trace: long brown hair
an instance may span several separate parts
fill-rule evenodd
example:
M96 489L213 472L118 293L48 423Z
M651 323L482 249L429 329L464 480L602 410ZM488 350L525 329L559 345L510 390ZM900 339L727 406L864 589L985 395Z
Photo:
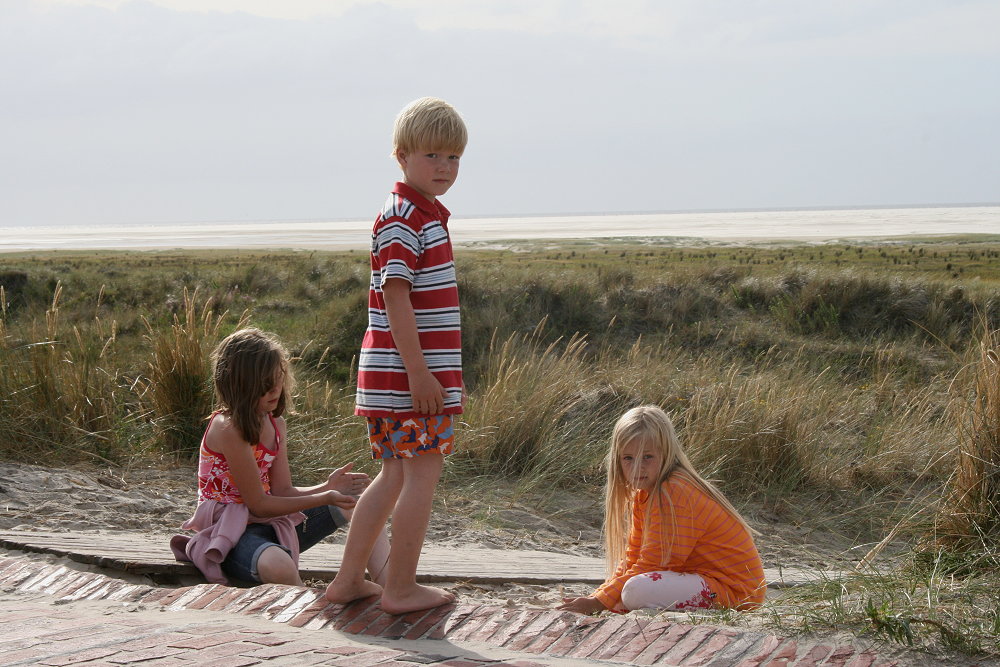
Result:
M255 444L260 442L262 416L257 407L261 398L272 389L275 378L280 370L283 374L283 387L277 405L271 414L277 417L291 410L291 393L294 387L294 380L290 365L288 352L275 336L255 328L246 328L234 332L219 343L212 354L212 371L216 402L216 409L226 414L248 443Z
M673 475L679 475L698 487L717 502L752 534L752 530L738 512L719 490L695 471L681 445L669 416L659 406L647 405L634 408L626 412L615 424L609 450L605 459L606 472L604 537L608 570L612 573L625 555L631 528L632 505L635 500L635 492L620 465L621 451L632 442L642 442L659 451L661 458L661 466L647 502L655 502L671 518L667 527L671 536L676 528L673 509L669 495L662 492L662 485ZM672 540L667 540L663 554L663 566L669 561Z

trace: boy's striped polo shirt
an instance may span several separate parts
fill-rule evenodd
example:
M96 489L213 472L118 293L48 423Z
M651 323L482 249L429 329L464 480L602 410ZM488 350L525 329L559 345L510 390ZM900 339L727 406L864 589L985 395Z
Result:
M410 300L415 314L421 348L429 368L445 389L444 414L462 413L461 331L458 295L452 247L447 225L450 213L439 201L429 202L415 190L403 183L397 182L373 228L371 247L371 279L369 293L369 325L363 340L359 363L355 414L374 417L397 417L418 416L413 409L406 371L389 329L382 288L388 278L402 278L411 284Z

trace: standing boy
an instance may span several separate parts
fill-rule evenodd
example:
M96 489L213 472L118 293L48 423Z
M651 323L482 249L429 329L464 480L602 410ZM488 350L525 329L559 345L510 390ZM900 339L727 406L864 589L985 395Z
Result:
M341 567L325 594L330 601L343 603L381 593L381 608L388 613L400 614L450 603L456 597L443 589L416 584L416 568L429 521L434 490L442 471L443 457L453 450L452 415L463 412L464 394L461 369L460 317L452 247L447 225L450 213L436 198L446 193L456 180L467 139L466 127L454 107L437 98L421 98L408 105L396 119L393 138L395 157L403 173L403 182L397 182L374 226L371 249L371 280L369 296L369 325L363 341L359 364L356 414L366 416L373 458L382 460L382 470L356 504ZM392 538L384 590L364 577L365 566L378 534L391 514Z

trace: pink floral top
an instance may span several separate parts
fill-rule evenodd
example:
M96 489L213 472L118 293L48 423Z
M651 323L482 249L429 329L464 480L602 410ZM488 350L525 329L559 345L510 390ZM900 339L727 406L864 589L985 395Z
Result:
M228 463L223 455L208 448L206 441L209 428L207 427L201 443L199 454L198 482L199 490L199 503L206 500L213 500L223 503L244 503L240 493L231 477ZM273 451L260 443L253 446L254 455L260 474L260 479L265 493L270 494L270 483L269 470L281 446L279 433L274 417L269 414L275 433L275 446ZM214 419L219 413L214 413L210 419L209 427Z

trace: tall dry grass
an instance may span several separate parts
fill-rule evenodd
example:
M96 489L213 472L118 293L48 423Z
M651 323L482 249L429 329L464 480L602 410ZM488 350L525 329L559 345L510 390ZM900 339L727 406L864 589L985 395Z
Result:
M479 387L463 418L466 425L462 432L464 455L459 457L475 472L530 479L534 485L563 480L588 472L593 466L593 456L580 449L582 439L573 435L591 424L601 433L593 414L586 414L589 385L585 378L592 372L585 357L587 342L582 336L549 343L543 341L544 321L529 334L512 334L504 341L494 339L491 343L485 367L480 377Z
M160 445L171 454L187 457L196 456L206 419L212 410L214 392L211 385L210 353L220 339L219 331L228 313L213 311L211 297L199 306L197 290L189 291L184 289L180 317L175 313L173 322L168 330L156 330L147 322L147 336L151 350L142 396L144 403L150 411ZM246 321L245 316L236 327L242 326Z
M1000 331L993 330L985 332L978 346L977 355L962 370L955 383L955 425L958 436L956 464L949 491L937 521L937 544L953 550L993 555L991 561L996 562L1000 553Z
M709 477L726 481L728 487L751 491L765 488L777 492L794 490L811 477L815 444L810 441L807 426L813 407L808 380L799 385L800 392L789 394L785 385L763 373L749 376L741 366L733 365L722 370L713 381L700 384L692 389L683 411L678 416L689 450Z
M853 488L891 506L899 503L901 489L929 484L941 473L943 454L950 446L947 432L934 417L944 409L939 384L921 385L895 381L887 374L878 382L847 380L833 369L818 373L803 358L805 350L760 356L751 363L733 362L715 351L693 356L678 346L644 343L640 339L625 353L608 346L594 350L581 338L546 343L542 330L495 340L466 415L456 464L458 473L512 475L524 488L545 489L569 485L601 485L601 466L613 422L628 408L647 402L663 406L675 421L682 441L699 471L739 497L778 496L808 488L835 492ZM906 509L890 507L883 514L894 516ZM885 355L876 353L871 363L878 364Z
M730 267L715 252L650 249L548 259L518 255L487 263L462 260L467 382L472 394L454 471L516 475L535 487L597 483L609 428L622 411L638 403L659 403L672 414L698 467L730 490L752 495L760 489L895 487L939 481L954 434L941 426L951 368L940 343L917 324L946 334L948 344L958 350L970 303L991 312L988 285L964 291L930 280L871 275L863 271L774 268L761 272L760 251L734 251ZM38 264L16 269L17 313L5 315L5 361L23 375L7 374L7 410L30 412L17 404L23 398L43 403L59 393L61 401L88 394L91 402L77 401L69 412L82 431L54 431L31 426L40 443L71 443L83 431L172 452L193 452L211 404L207 355L225 325L213 298L198 303L193 294L211 294L229 308L249 308L255 325L277 332L299 358L300 397L292 435L300 434L317 459L331 462L364 449L363 433L351 415L351 367L365 319L363 257L310 255L181 256L90 267L85 258L56 259L51 271L69 269L77 290L95 280L118 276L95 309L94 299L71 293L70 326L54 337L34 298L53 277ZM165 301L174 305L166 317L150 305ZM31 363L61 371L26 373ZM113 407L99 405L104 396L114 396Z
M60 304L64 288L57 283L42 323L33 323L26 333L17 334L9 328L6 294L0 286L0 369L0 420L5 432L0 441L0 452L40 461L56 450L70 459L80 458L106 462L130 456L144 432L143 423L145 416L130 394L131 381L120 371L116 352L117 329L114 321L108 323L97 314L103 292L97 296L91 321L68 326L62 321Z

